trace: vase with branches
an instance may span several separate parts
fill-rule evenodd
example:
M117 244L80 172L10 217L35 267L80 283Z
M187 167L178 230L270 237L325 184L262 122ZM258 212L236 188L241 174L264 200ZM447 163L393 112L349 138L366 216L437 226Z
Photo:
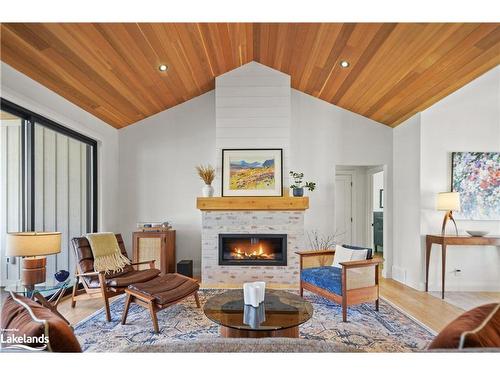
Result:
M205 185L202 189L202 196L205 197L212 197L214 193L214 189L211 185L216 176L215 169L209 164L205 166L203 165L196 166L196 169L198 174L200 178L204 181Z
M307 190L312 191L316 188L316 183L314 182L304 182L304 173L300 172L298 172L290 171L289 174L293 180L293 184L289 187L294 190L293 191L293 196L298 197L302 197L304 194L304 188L309 189Z
M314 251L335 250L336 245L338 236L342 235L344 232L340 233L336 232L333 234L320 234L317 230L313 230L307 233L307 237L309 248ZM318 257L319 265L324 267L331 259L331 255L323 255L325 256Z

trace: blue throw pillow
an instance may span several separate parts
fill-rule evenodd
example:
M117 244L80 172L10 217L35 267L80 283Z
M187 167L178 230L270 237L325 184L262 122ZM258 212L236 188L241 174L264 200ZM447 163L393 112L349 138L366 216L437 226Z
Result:
M367 250L367 259L372 259L373 255L372 250L371 248L363 247L356 246L352 245L343 244L342 246L349 249L356 250Z

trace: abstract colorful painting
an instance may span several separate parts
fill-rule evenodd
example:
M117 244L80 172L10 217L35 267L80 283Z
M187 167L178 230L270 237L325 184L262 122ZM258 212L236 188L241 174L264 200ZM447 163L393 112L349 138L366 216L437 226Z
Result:
M222 152L223 159L222 163L223 167L222 176L223 187L222 192L223 196L282 196L282 149L224 149Z
M476 220L500 220L500 152L454 152L452 155L452 190L460 193L461 211L455 214L455 218L459 219Z

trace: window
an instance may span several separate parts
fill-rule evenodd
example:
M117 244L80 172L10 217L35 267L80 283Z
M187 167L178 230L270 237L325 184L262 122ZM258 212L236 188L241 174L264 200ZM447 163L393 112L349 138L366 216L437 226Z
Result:
M47 277L62 269L72 272L75 267L74 254L70 242L71 238L90 232L97 232L97 145L96 141L5 100L1 98L0 155L0 205L1 209L0 228L1 263L1 279L2 285L18 280L20 274L19 263L14 258L5 258L5 233L13 231L60 231L62 235L62 246L61 253L47 258Z

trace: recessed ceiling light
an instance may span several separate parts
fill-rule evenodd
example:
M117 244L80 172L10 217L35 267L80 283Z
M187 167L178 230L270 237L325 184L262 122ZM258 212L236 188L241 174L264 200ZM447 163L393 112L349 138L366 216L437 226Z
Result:
M348 61L344 60L343 59L340 63L340 65L342 68L346 68L350 66L350 63Z
M158 69L163 72L168 70L168 66L164 64L160 64L162 65L159 65Z

